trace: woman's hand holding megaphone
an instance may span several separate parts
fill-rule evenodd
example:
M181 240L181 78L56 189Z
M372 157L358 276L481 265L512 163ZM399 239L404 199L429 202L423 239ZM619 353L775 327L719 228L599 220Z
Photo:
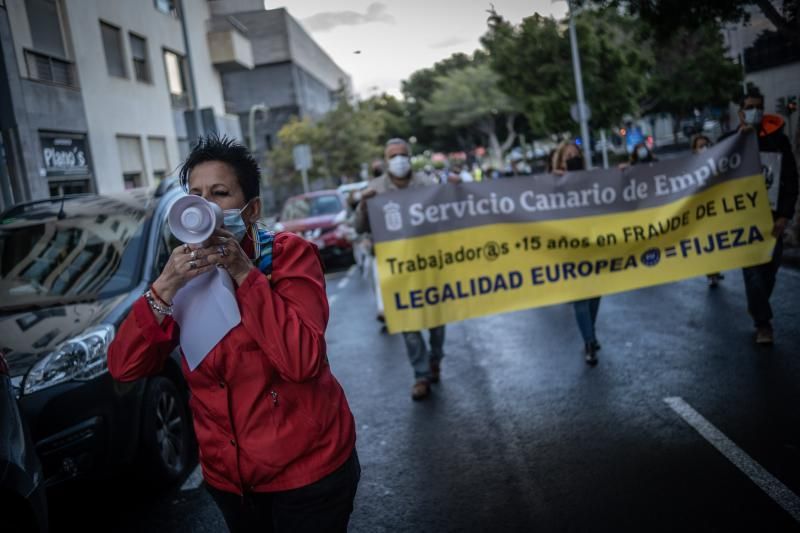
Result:
M251 260L241 247L239 243L231 232L223 228L217 228L214 232L209 240L209 247L210 253L207 258L210 263L225 268L238 285L242 284L252 269L255 268Z
M243 283L253 266L252 262L236 240L233 234L223 228L217 228L209 239L204 243L205 247L191 248L188 244L183 244L175 248L160 275L153 285L157 294L167 305L171 305L174 295L190 280L218 266L226 269L239 286Z

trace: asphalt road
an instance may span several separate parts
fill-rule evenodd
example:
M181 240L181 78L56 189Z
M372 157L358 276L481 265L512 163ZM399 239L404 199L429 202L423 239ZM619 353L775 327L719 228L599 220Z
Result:
M612 531L616 532L699 531L800 531L800 272L783 268L774 295L776 343L772 348L755 347L740 272L730 271L719 289L709 290L701 278L602 298L599 317L600 365L591 369L583 363L580 338L570 305L560 305L465 321L448 326L442 380L427 402L411 402L412 376L401 337L379 333L368 283L354 270L328 276L332 311L328 337L330 361L347 394L358 426L358 448L363 474L351 523L352 532L533 531ZM195 477L183 485L156 492L122 478L110 484L74 486L53 499L54 531L177 532L225 531L221 517Z

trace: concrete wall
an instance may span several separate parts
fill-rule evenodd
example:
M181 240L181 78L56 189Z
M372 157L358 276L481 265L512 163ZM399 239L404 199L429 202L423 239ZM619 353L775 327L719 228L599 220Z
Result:
M310 73L318 80L330 89L335 91L342 83L349 89L353 88L351 79L304 30L297 21L281 8L285 16L288 34L290 52L294 62Z
M166 137L168 165L172 167L178 162L178 150L163 58L163 47L184 54L181 26L178 20L155 9L153 3L93 0L68 2L67 19L72 31L73 44L79 67L79 76L88 122L98 190L103 193L122 190L124 186L117 140L117 135L136 136L140 138L144 160L143 185L153 184L151 168L146 136ZM108 73L100 28L100 20L121 28L127 78L117 78ZM146 83L137 81L133 74L128 32L133 32L146 38L152 82Z
M282 63L258 66L251 71L237 71L225 73L222 75L225 98L229 104L228 111L235 114L247 113L252 105L263 103L271 108L275 108L297 104L297 96L295 92L293 67L291 63L286 62ZM246 125L242 130L246 133Z

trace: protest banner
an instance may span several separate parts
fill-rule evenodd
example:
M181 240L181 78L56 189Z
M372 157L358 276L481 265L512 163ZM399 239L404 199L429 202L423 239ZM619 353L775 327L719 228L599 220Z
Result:
M733 136L700 154L624 168L506 179L477 183L449 184L389 192L370 199L368 205L387 324L390 332L413 331L474 317L594 297L767 262L775 243L771 233L773 223L755 135L748 133Z

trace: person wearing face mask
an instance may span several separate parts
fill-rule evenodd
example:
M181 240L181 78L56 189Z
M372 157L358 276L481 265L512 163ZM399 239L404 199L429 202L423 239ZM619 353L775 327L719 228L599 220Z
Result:
M578 327L584 341L584 357L587 365L594 366L598 363L597 353L601 347L597 340L595 325L599 309L600 297L596 297L572 302ZM577 145L571 141L564 141L557 149L553 158L553 173L557 175L563 175L569 172L585 170L584 160Z
M634 165L642 163L650 163L658 161L654 156L651 151L648 147L644 142L640 142L635 145L633 150L630 156L630 165Z
M692 138L690 147L693 154L699 154L708 149L712 144L709 138L702 134L697 134ZM724 280L724 275L719 272L707 275L708 284L710 288L714 288L718 287L720 281Z
M395 138L388 141L385 148L386 174L372 181L362 195L362 200L356 211L355 228L358 233L370 232L370 226L366 200L376 195L398 190L436 185L435 181L424 174L417 174L412 171L410 159L410 151L408 143L404 139ZM431 383L437 383L440 378L441 362L444 355L443 348L445 336L445 326L439 326L429 330L429 349L420 331L403 333L408 356L413 369L415 381L412 390L412 400L423 400L431 394ZM376 267L375 272L375 282L376 290L380 295L380 290Z
M321 259L315 246L293 233L273 234L256 228L261 206L259 195L260 169L245 147L226 138L211 137L200 140L181 167L179 180L186 191L218 205L224 212L224 224L198 249L182 244L173 250L165 266L144 295L136 301L108 350L108 368L115 381L130 382L161 372L166 360L180 342L179 326L172 316L172 300L187 282L215 268L224 268L234 281L241 322L228 332L192 371L183 356L181 360L183 373L192 395L191 408L206 488L219 508L230 531L341 532L347 528L360 475L354 420L344 393L329 367L324 336L329 314Z
M764 114L764 97L757 89L751 88L740 102L739 116L740 124L737 131L756 131L760 153L780 154L780 173L772 179L779 179L777 203L772 213L774 222L772 232L776 242L771 261L767 263L743 269L743 273L749 312L754 322L755 330L755 343L770 346L774 341L774 334L772 324L773 314L769 300L774 287L783 249L783 234L794 215L798 194L798 170L789 139L783 131L784 121L779 115ZM736 133L732 132L722 138Z

